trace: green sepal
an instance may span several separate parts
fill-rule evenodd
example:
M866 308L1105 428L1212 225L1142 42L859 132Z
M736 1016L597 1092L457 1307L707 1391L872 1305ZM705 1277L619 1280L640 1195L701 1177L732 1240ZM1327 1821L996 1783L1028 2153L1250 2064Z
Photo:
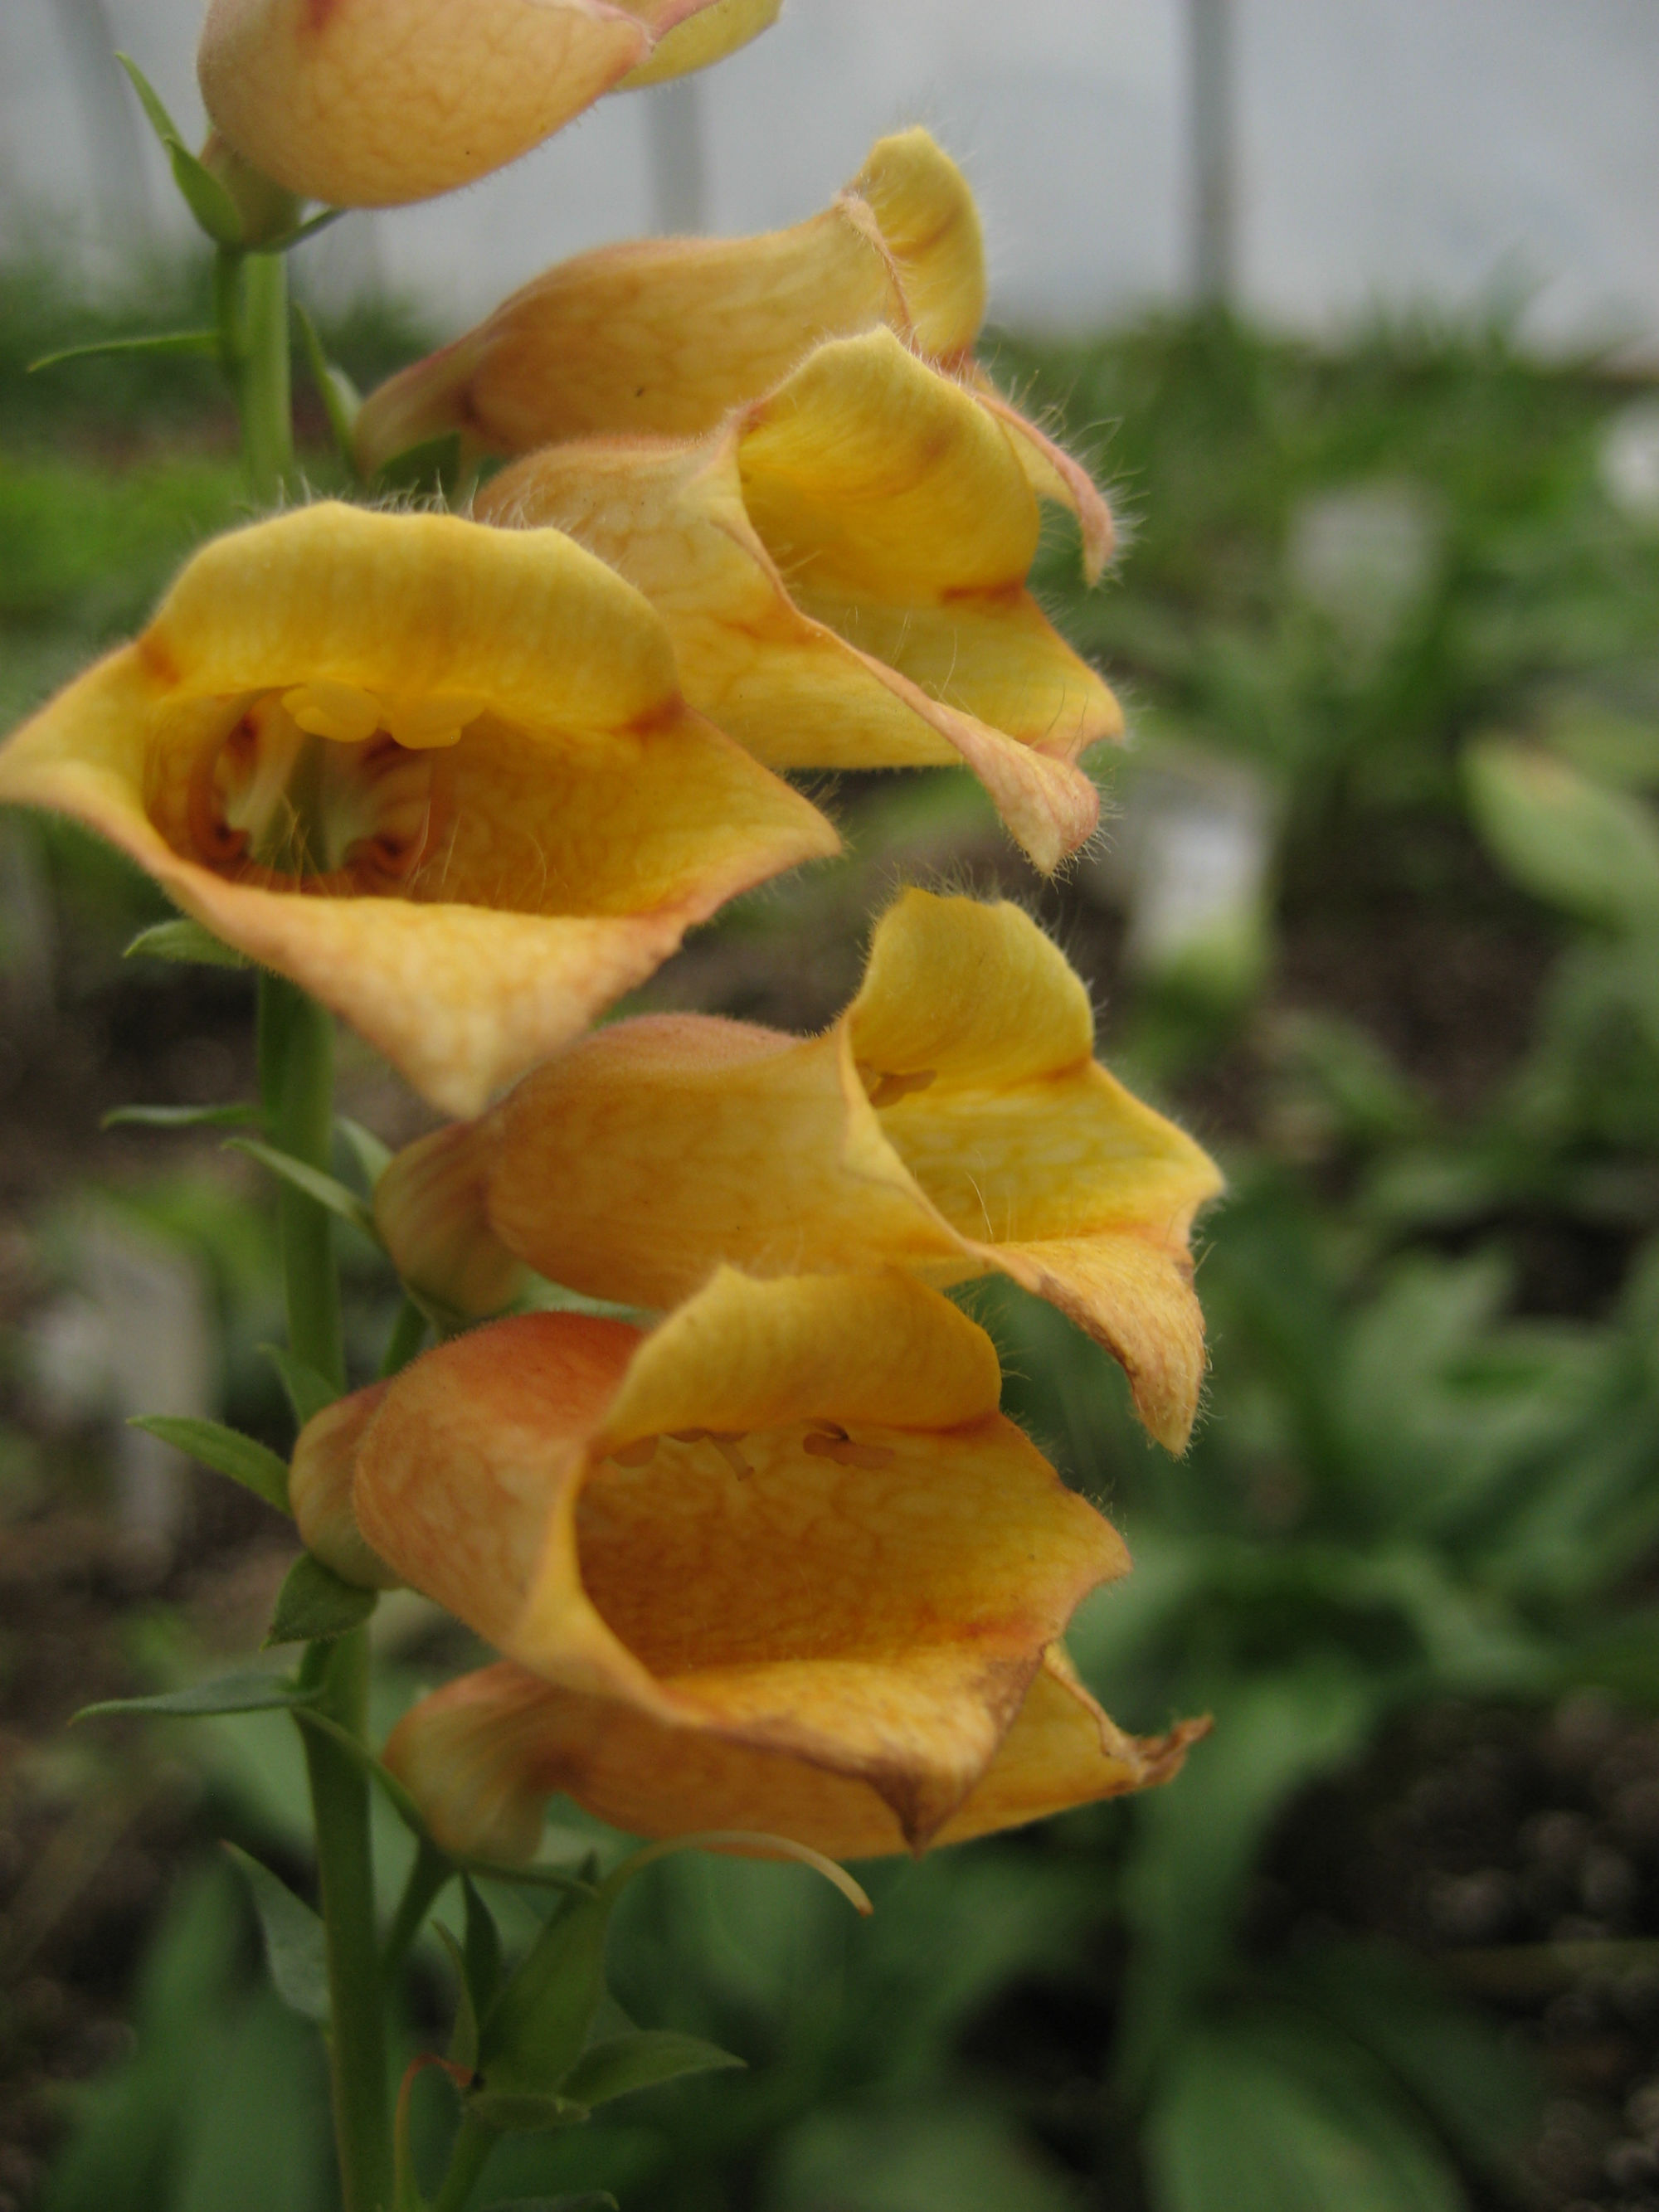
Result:
M483 2126L499 2132L544 2132L584 2123L589 2116L586 2108L554 2094L491 2090L487 2088L470 2094L465 2101L467 2113Z
M352 210L346 206L326 207L296 225L290 230L270 240L261 250L274 252L285 253L331 226Z
M317 1642L336 1638L362 1626L375 1608L378 1593L349 1583L307 1552L296 1559L283 1583L262 1649L295 1641Z
M177 186L198 225L216 245L235 248L244 244L242 220L233 198L195 155L189 150L160 98L131 58L118 52L116 58L131 82L154 132L167 154Z
M242 1138L231 1140L225 1148L244 1153L349 1224L376 1245L380 1241L370 1211L364 1201L337 1179L259 1139Z
M469 1875L463 1874L462 1883L465 1914L464 1955L465 1972L477 2014L481 2020L489 2011L498 1996L502 1978L502 1952L499 1931L494 1917Z
M268 1969L277 1996L295 2014L324 2027L331 2016L325 1931L320 1917L270 1869L234 1844L222 1845L245 1880L259 1921Z
M124 951L123 957L151 957L170 961L241 969L252 964L243 954L224 943L192 918L181 916L148 927L131 939Z
M513 1977L507 1983L483 2022L479 2069L487 2091L538 2097L559 2087L583 2051L605 1996L605 1948L615 1896L600 1893L571 1896L555 1912Z
M167 1130L185 1129L200 1127L218 1127L246 1126L261 1120L260 1109L248 1103L216 1105L129 1105L111 1109L102 1116L100 1127L106 1130L124 1126Z
M156 1414L131 1417L127 1425L157 1437L237 1483L284 1514L290 1513L288 1492L289 1470L285 1462L268 1447L221 1423L203 1419Z
M337 1401L339 1394L326 1376L283 1348L268 1342L258 1348L274 1364L299 1427L302 1428L318 1413Z
M464 2070L470 2076L477 2072L479 2045L478 2017L470 1984L462 1948L449 1929L439 1922L433 1922L433 1930L450 1959L458 1983L457 2005L447 2055L447 2063Z
M283 1677L256 1668L241 1668L179 1689L136 1698L103 1700L83 1708L73 1717L76 1722L105 1716L131 1715L166 1717L212 1717L263 1711L305 1708L314 1699L316 1691L300 1688Z
M561 2093L589 2107L688 2075L744 2068L744 2060L700 2039L671 2031L635 2030L590 2043L561 2084Z
M296 304L294 311L306 360L314 386L324 408L340 458L356 478L360 476L356 461L354 435L356 418L362 403L361 395L347 373L328 361L314 323L303 305Z
M156 356L216 356L221 345L217 331L207 329L100 339L56 350L28 363L26 373L33 374L73 361L137 354Z

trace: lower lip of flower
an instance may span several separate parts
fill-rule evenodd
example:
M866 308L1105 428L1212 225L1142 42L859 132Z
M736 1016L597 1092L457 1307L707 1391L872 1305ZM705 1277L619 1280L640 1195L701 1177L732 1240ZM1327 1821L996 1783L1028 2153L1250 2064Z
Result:
M189 857L233 881L272 890L337 896L406 895L434 839L433 750L455 744L482 703L471 701L390 702L346 685L312 684L262 696L246 708L229 732L203 746L191 769L184 823Z

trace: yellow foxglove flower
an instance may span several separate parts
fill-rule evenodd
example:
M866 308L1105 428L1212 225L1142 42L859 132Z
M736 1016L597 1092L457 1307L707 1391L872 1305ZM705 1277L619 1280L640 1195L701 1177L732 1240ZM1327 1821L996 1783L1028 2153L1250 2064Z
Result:
M296 194L343 206L382 206L420 200L472 181L526 152L614 88L652 82L704 66L755 36L777 16L777 0L210 0L198 52L198 76L206 107L219 132L248 162Z
M1097 578L1113 546L1110 512L1085 471L997 395L972 362L988 291L980 219L965 178L925 130L913 128L878 141L860 173L826 210L791 229L745 239L653 239L606 247L558 264L511 296L475 329L386 380L362 406L356 429L357 461L367 476L410 447L454 430L475 453L516 454L563 440L613 435L694 437L710 432L732 410L780 385L819 343L887 326L930 362L969 380L1007 428L1018 459L1040 495L1062 501L1078 515L1088 578Z
M0 799L47 806L85 822L138 861L185 912L258 963L285 973L348 1020L446 1111L471 1112L650 971L733 892L837 843L823 817L684 704L665 628L639 593L557 532L503 533L449 516L383 514L322 503L224 536L192 557L144 633L71 684L0 749Z
M1188 1234L1196 1208L1221 1188L1214 1164L1178 1128L1137 1101L1093 1060L1093 1024L1085 987L1047 937L1018 908L908 890L878 925L863 989L831 1030L809 1041L700 1015L642 1018L608 1026L527 1078L482 1120L435 1133L400 1153L378 1185L376 1218L406 1278L441 1303L467 1313L490 1311L509 1295L516 1261L589 1296L662 1309L691 1294L720 1261L761 1277L897 1264L942 1285L994 1268L1053 1302L1109 1350L1127 1371L1141 1419L1172 1450L1185 1446L1204 1370L1202 1316L1193 1291Z
M505 470L480 496L478 515L502 525L556 525L643 590L668 624L690 702L773 767L856 769L965 763L981 779L1012 832L1039 867L1050 871L1094 830L1099 799L1076 757L1094 742L1121 734L1121 716L1106 684L1058 636L1025 586L1039 538L1039 502L1003 421L958 383L927 367L885 330L821 346L772 394L740 411L704 441L590 441L546 448Z
M362 1413L353 1499L361 1534L395 1572L454 1613L512 1662L415 1711L386 1749L446 1846L521 1857L534 1848L543 1798L556 1789L640 1833L754 1822L838 1854L921 1847L957 1820L963 1834L1164 1778L1180 1762L1181 1738L1139 1744L1115 1730L1050 1654L1080 1597L1128 1565L1120 1538L997 1411L1000 1376L990 1340L947 1301L900 1271L757 1283L727 1269L653 1333L568 1313L491 1323L418 1360Z

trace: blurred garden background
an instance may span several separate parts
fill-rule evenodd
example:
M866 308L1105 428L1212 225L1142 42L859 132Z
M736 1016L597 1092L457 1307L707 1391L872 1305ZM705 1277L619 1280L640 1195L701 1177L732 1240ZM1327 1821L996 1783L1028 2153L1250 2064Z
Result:
M1290 12L1199 4L1170 33L1191 100L1145 223L1165 244L1120 291L1078 278L1124 221L1069 171L1065 301L1005 284L993 369L1095 463L1123 526L1119 567L1091 594L1059 529L1038 577L1046 605L1121 691L1133 742L1098 764L1109 821L1099 844L1053 884L1026 871L969 781L943 772L824 785L852 854L730 908L635 1000L817 1028L856 988L868 919L901 880L1015 896L1048 923L1095 992L1103 1057L1218 1154L1232 1188L1200 1239L1214 1367L1194 1449L1175 1464L1143 1443L1110 1361L1018 1292L969 1294L1004 1350L1012 1410L1127 1533L1137 1572L1079 1616L1073 1652L1126 1726L1210 1709L1218 1726L1173 1790L869 1875L871 1923L794 1869L702 1858L660 1868L630 1894L617 1948L623 2004L741 2052L750 2070L659 2093L559 2142L518 2141L491 2171L503 2197L609 2186L630 2212L1634 2212L1659 2204L1659 406L1651 146L1621 157L1623 119L1659 90L1652 11L1608 4L1388 11L1491 39L1492 82L1545 83L1558 51L1609 88L1605 114L1571 97L1517 228L1538 258L1519 272L1497 218L1439 275L1358 255L1346 291L1274 292L1263 270L1315 265L1330 218L1251 188L1273 94L1247 40ZM251 1913L215 1839L234 1838L307 1885L306 1796L288 1721L67 1723L90 1700L175 1686L257 1642L294 1546L286 1523L123 1425L133 1412L213 1414L287 1451L270 1198L213 1129L100 1128L112 1109L252 1095L250 977L122 955L161 908L147 882L67 827L15 819L0 830L0 2197L7 2212L326 2212L326 2095L311 2036L269 1986ZM245 512L234 419L209 364L133 355L27 374L37 357L111 333L199 321L206 279L165 236L129 235L118 275L94 163L24 220L16 159L0 277L0 728L138 623L189 549ZM354 247L310 287L329 349L365 389L489 303ZM652 220L639 174L738 228L714 117L658 105L615 208L513 233L520 267ZM388 1699L407 1700L467 1653L432 1607L401 1595L376 1614ZM386 1144L428 1125L395 1077L343 1035L343 1110ZM892 88L838 131L826 178L742 222L805 216L897 114ZM346 1254L360 1346L379 1345L396 1291L367 1243ZM450 1969L434 1942L410 1975L407 2051L441 2036ZM1358 5L1350 47L1329 27L1282 100L1380 50ZM1000 270L1017 270L1026 243L1012 189L991 210ZM319 401L301 417L311 482L337 485ZM1036 48L1061 66L1071 8L1033 0ZM998 173L1045 161L1035 96ZM1458 173L1502 135L1474 91ZM374 1149L342 1139L341 1174L372 1173ZM831 10L795 0L808 46ZM951 101L941 22L930 66ZM533 1923L501 1893L510 1940Z

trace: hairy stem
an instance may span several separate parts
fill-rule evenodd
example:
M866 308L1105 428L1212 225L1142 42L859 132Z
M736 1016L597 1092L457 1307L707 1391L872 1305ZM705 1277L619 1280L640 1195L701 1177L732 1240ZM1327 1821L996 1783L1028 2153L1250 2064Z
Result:
M260 978L258 1031L260 1088L270 1141L280 1149L325 1173L330 1166L333 1124L331 1017L291 982L267 973ZM345 1380L340 1304L329 1214L315 1200L284 1182L279 1188L277 1204L289 1343L293 1353L343 1392Z

